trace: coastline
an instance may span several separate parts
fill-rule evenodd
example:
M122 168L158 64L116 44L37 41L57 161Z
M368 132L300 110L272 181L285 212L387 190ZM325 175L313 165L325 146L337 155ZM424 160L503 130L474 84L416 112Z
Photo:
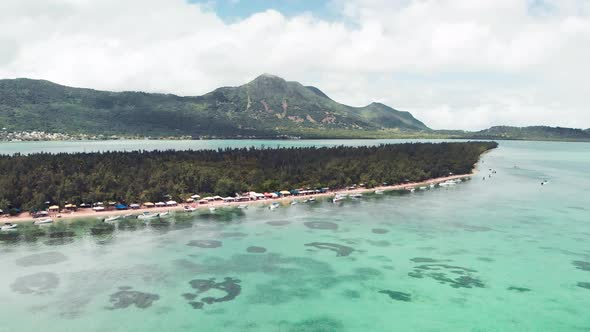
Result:
M389 191L404 190L432 184L436 184L451 180L470 178L478 173L475 168L470 174L454 175L444 177L434 178L418 182L384 186L380 186L371 188L366 188L335 190L331 190L325 193L319 193L311 195L299 196L292 196L260 200L237 202L227 202L219 201L201 205L194 203L181 203L176 206L146 208L122 210L113 210L97 212L90 209L85 209L67 213L51 213L50 216L54 221L96 217L105 218L112 216L130 214L138 215L147 212L157 213L169 211L183 212L185 206L197 207L197 211L210 208L236 207L240 205L255 205L266 204L274 202L283 203L289 203L294 200L312 197L316 198L333 196L337 193L345 192L349 194L362 193L369 193L378 190ZM23 223L32 222L36 219L27 214L21 216L0 218L0 224L7 223Z

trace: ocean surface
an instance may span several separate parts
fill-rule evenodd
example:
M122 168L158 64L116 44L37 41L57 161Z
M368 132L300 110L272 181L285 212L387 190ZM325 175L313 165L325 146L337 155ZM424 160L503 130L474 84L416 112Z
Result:
M366 194L361 200L349 199L338 205L323 200L313 204L302 203L271 210L264 206L201 212L192 214L178 213L166 221L147 224L132 222L119 224L114 232L92 232L98 220L81 220L65 228L44 228L46 233L0 241L0 331L431 331L590 331L590 274L590 143L520 142L501 141L500 147L484 155L472 180L447 187L430 188L409 193ZM160 141L88 143L0 143L0 152L67 151L167 148L211 148L257 144L270 146L359 144L364 141L204 141L164 143Z

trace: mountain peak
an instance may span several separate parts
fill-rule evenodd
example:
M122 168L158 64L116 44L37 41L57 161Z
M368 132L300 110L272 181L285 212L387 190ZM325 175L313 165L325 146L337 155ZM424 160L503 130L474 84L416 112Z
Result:
M278 76L266 73L263 73L254 79L252 82L258 82L262 81L269 82L286 82L286 80Z

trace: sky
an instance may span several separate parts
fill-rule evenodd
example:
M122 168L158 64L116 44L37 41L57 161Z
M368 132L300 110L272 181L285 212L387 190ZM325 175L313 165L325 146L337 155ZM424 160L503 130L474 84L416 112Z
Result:
M336 101L354 106L363 106L375 101L409 112L432 128L476 130L496 125L544 125L590 128L590 83L590 1L582 0L207 0L0 0L0 78L24 77L48 80L65 85L117 91L127 90L172 93L182 95L201 95L221 86L239 86L266 72L319 88Z

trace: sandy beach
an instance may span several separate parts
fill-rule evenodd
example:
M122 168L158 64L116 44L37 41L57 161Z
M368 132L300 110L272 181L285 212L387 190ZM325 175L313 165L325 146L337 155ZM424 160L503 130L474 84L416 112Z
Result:
M112 216L130 214L138 215L147 212L156 213L170 211L183 211L184 206L190 206L199 209L208 209L211 207L236 207L240 205L253 205L268 204L274 202L288 204L292 201L313 197L317 198L334 196L337 193L345 193L349 194L360 193L369 193L378 190L388 191L409 189L432 184L436 184L451 180L464 179L475 175L475 171L470 174L456 175L431 179L419 182L369 188L365 188L334 190L323 193L301 196L291 196L267 199L238 202L233 202L215 201L207 204L187 203L181 203L176 206L158 207L123 210L109 210L97 212L90 209L80 209L76 211L69 212L51 213L49 215L54 221L79 218L87 218L91 217L106 218ZM22 213L21 215L12 217L8 216L4 216L0 219L0 223L18 223L31 222L35 220L27 213Z

